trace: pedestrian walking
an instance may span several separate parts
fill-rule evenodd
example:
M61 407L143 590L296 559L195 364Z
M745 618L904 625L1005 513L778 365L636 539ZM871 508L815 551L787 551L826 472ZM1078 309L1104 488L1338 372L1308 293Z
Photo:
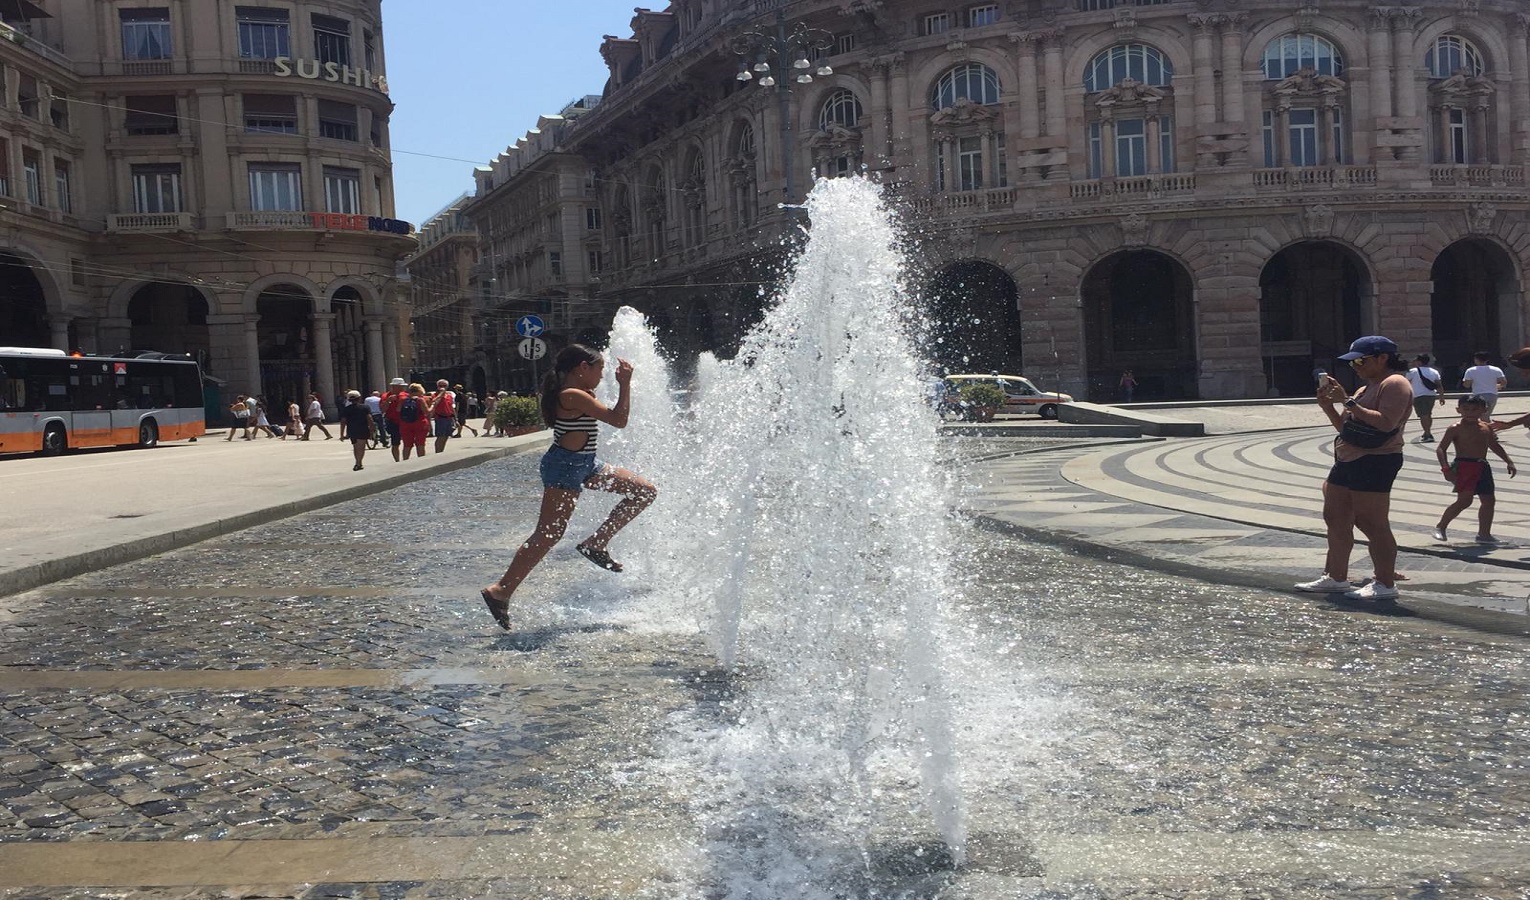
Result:
M403 442L402 433L402 422L400 416L400 406L409 394L407 383L401 378L396 377L390 381L389 385L380 402L390 449L395 461L399 461Z
M334 438L325 426L324 413L321 400L318 394L310 394L306 413L305 428L302 440L309 440L312 431L316 428L325 434L325 441Z
M230 427L226 441L232 441L236 430L242 432L242 440L251 440L250 432L251 420L251 403L245 395L241 394L236 396L236 401L230 405L229 409L234 418L234 424Z
M1487 412L1482 420L1492 422L1491 414L1497 403L1499 392L1507 383L1504 371L1500 368L1490 364L1490 354L1484 350L1474 354L1474 365L1466 370L1462 375L1461 388L1463 393L1482 396L1487 405Z
M424 388L420 383L412 383L398 404L398 415L401 433L400 440L403 445L402 458L407 461L413 451L420 458L424 458L426 451L425 447L430 427L430 410Z
M1432 431L1432 421L1434 406L1445 404L1445 397L1441 382L1442 378L1438 370L1430 366L1431 358L1427 353L1416 356L1406 375L1412 389L1414 414L1418 417L1422 431L1418 443L1427 443L1435 441Z
M475 437L479 436L479 431L467 422L469 409L468 402L469 395L465 392L461 383L452 387L452 393L455 412L455 426L453 437L461 438L464 426L471 431Z
M262 398L254 398L255 406L255 425L257 433L263 432L268 439L280 437L281 433L271 425L268 416L268 409L266 401Z
M364 457L369 441L376 437L375 422L359 391L353 390L347 393L347 405L340 411L340 423L343 437L348 437L352 444L355 461L353 471L362 471Z
M373 448L381 447L385 449L389 447L389 439L381 406L383 394L379 391L373 391L363 399L373 420Z
M285 433L282 439L284 440L289 436L296 438L301 438L303 431L302 413L298 402L292 401L287 404L288 420Z
M1353 397L1331 375L1323 374L1316 394L1321 408L1338 434L1333 445L1335 461L1323 484L1323 514L1327 537L1327 553L1323 575L1316 580L1295 585L1297 590L1325 594L1342 593L1347 599L1376 601L1379 605L1393 604L1398 596L1396 567L1397 546L1389 521L1391 489L1403 462L1403 428L1412 409L1412 390L1402 372L1407 369L1394 342L1383 336L1366 336L1355 341L1340 359L1347 361L1363 384ZM1357 588L1349 582L1348 571L1356 527L1365 535L1374 569L1373 580Z
M446 380L441 378L436 384L436 390L428 400L434 428L433 433L435 437L435 452L439 454L444 452L448 439L453 436L457 428L456 405L455 396Z
M1122 402L1129 403L1133 402L1134 394L1138 383L1134 377L1132 370L1127 369L1123 372L1119 382L1119 388Z
M603 422L617 428L626 428L630 415L632 364L619 358L614 375L620 392L615 406L607 407L593 394L601 380L606 359L597 351L574 343L560 351L540 388L541 417L553 429L553 443L541 459L540 472L544 488L538 522L531 536L521 545L501 579L481 591L481 597L501 629L509 631L508 602L521 583L562 537L582 491L587 488L617 493L624 496L594 533L575 547L581 555L603 569L619 573L623 567L610 556L607 548L612 538L657 498L656 486L631 471L609 465L597 458L598 423Z
M503 432L493 426L494 411L498 402L498 395L491 392L484 399L484 412L483 431L486 436L497 436Z
M1502 459L1511 478L1517 474L1515 466L1498 440L1495 431L1482 417L1487 409L1486 401L1478 395L1469 395L1459 401L1457 409L1462 419L1447 428L1436 449L1436 454L1444 476L1452 484L1457 496L1455 501L1446 508L1432 535L1435 541L1447 542L1447 529L1452 520L1479 498L1477 542L1487 544L1498 543L1491 531L1495 509L1495 492L1492 471L1487 459L1489 450ZM1447 462L1447 452L1453 446L1457 455L1454 462Z

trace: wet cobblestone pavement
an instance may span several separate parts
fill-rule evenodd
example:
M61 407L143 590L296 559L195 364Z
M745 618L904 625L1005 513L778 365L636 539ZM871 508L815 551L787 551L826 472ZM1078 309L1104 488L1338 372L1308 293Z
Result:
M686 863L703 841L676 749L676 721L707 721L718 681L694 618L663 604L634 577L613 580L561 546L512 604L513 635L499 635L475 594L500 568L536 513L535 455L522 455L0 601L0 898L541 898L709 898L716 892L688 880ZM972 838L970 866L953 875L887 876L883 896L940 898L1367 898L1530 899L1530 646L1522 639L1137 571L968 527L969 581L953 610L949 676L957 701ZM1018 441L960 443L955 464L1022 447ZM592 502L570 531L587 528L603 508Z

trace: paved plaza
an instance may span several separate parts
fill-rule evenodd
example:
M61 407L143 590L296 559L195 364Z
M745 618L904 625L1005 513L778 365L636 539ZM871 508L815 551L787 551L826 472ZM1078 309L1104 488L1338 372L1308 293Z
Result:
M561 546L512 603L513 633L496 630L475 595L531 525L539 496L534 455L492 441L454 443L430 477L359 495L335 443L289 448L228 445L61 459L63 465L111 463L110 481L179 453L179 472L207 464L282 484L314 508L245 528L225 527L203 541L0 599L0 899L26 898L423 897L711 898L729 874L708 868L705 851L728 818L707 796L708 772L677 746L722 739L731 684L707 652L695 612L674 608L636 570L613 578ZM1321 556L1316 507L1323 434L1307 429L1133 443L1028 439L951 441L964 565L949 619L949 664L971 830L969 865L954 874L874 860L869 879L885 896L944 898L1530 898L1530 682L1521 605L1530 588L1530 530L1516 484L1503 479L1502 548L1434 547L1413 532L1447 497L1414 446L1398 497L1410 616L1382 616L1281 589ZM76 551L114 543L110 517L73 523ZM228 509L252 521L281 496ZM396 465L379 457L361 476L394 478ZM573 526L586 529L601 509L588 508ZM24 529L4 538L26 550Z

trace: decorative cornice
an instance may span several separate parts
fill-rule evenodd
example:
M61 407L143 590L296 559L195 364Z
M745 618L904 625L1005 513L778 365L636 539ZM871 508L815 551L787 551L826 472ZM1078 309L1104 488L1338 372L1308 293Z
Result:
M1167 96L1163 91L1130 78L1126 78L1113 87L1101 92L1098 100L1095 101L1097 108L1106 109L1118 106L1128 106L1140 104L1151 105L1159 103Z

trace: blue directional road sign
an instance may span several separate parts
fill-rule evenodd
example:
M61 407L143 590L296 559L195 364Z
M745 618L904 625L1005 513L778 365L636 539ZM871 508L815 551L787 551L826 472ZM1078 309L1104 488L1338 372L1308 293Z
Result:
M545 324L540 317L533 315L526 315L517 320L515 328L517 334L524 338L533 338L540 337L545 331Z

